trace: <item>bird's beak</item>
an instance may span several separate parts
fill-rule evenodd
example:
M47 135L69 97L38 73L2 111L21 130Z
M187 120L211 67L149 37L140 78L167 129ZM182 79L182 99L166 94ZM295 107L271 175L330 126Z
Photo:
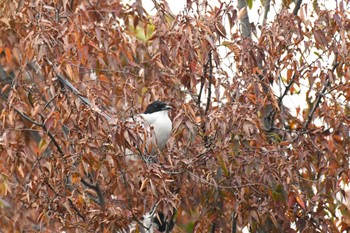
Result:
M163 108L161 109L164 110L171 110L172 108L172 106L168 105L167 105Z

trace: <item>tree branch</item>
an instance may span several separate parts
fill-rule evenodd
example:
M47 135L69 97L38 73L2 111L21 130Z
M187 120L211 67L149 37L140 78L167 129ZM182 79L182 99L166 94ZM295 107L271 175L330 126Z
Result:
M41 127L46 133L50 138L61 155L64 156L64 152L63 151L59 145L55 138L50 131L47 130L44 124L45 123L39 123L35 121L28 116L24 113L20 111L13 107L14 110L23 118L33 124Z
M280 95L278 102L278 106L281 107L282 101L283 99L287 94L295 80L296 76L296 73L294 73L291 80L288 85L287 85L285 90L283 94L282 95L281 97Z
M330 81L328 78L323 88L319 94L315 102L311 111L309 112L307 121L304 126L304 129L307 129L313 117L313 116L321 101L322 96L323 97L326 90L330 83Z
M79 90L64 77L57 71L53 64L50 60L46 59L46 61L51 67L53 71L57 76L58 80L62 87L66 87L68 89L86 105L93 111L102 116L110 123L115 123L114 119L111 118L108 114L92 104L89 99L82 94Z
M231 233L236 233L237 224L237 220L235 216L235 212L233 211L231 215L232 224L231 227Z
M201 78L201 83L199 92L198 96L197 103L198 108L200 108L201 98L203 92L205 80L205 76L207 72L208 60L207 62L204 66L203 70L203 74Z
M59 94L57 94L53 97L45 104L44 109L45 109L50 105L53 100L59 96Z
M326 91L330 84L330 79L328 78L323 88L319 94L315 102L311 111L309 112L307 121L304 126L303 129L306 130L311 122L312 119L315 112L319 105L321 101L321 99L324 95ZM334 72L337 67L340 64L337 62L335 62L332 68L332 72Z
M240 29L241 27L242 34L244 38L249 37L250 39L251 35L251 26L249 21L249 17L247 13L247 5L246 0L238 0L237 5L237 7L239 10L243 10L241 9L245 8L246 12L244 16L242 17L241 22Z
M272 0L266 0L264 7L264 12L263 21L262 25L265 25L267 18L268 13L270 9L270 1Z
M294 15L298 15L297 14L300 8L302 1L303 0L297 0L295 4L295 6L293 12Z
M105 202L104 197L102 191L99 186L97 182L95 183L97 184L92 184L85 180L86 179L81 179L81 182L86 186L89 188L94 189L98 197L98 203L100 206L104 206Z
M74 204L72 200L69 197L68 200L71 206L80 218L82 218L85 222L86 217L85 219L85 216L82 215L78 209ZM46 182L45 182L48 187L54 192L56 196L61 197L63 197L56 192L56 191L47 180Z
M212 55L212 51L210 51L208 60L209 64L209 77L208 94L207 101L206 105L205 114L206 116L208 111L209 110L211 98L211 90L212 80L213 72Z
M72 200L70 199L68 199L69 202L71 206L78 215L78 216L84 220L85 222L86 219L85 218L80 212L74 204Z

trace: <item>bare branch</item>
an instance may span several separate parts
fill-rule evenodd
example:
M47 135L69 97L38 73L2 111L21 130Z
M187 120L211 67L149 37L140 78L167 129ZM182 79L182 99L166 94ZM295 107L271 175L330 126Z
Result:
M213 221L210 232L213 233L215 233L216 225L215 221L214 223Z
M68 199L69 202L71 206L78 215L78 216L84 220L85 222L86 219L80 212L74 204L71 199Z
M14 110L23 118L33 124L41 127L42 125L42 124L35 121L28 116L24 113L23 113L15 108L13 107Z
M283 98L287 95L287 94L294 82L296 77L296 73L294 73L291 80L288 85L287 85L283 94L281 94L283 95L279 97L278 104L280 108L281 106Z
M231 228L231 233L236 233L237 224L237 220L235 216L235 212L233 211L231 215L231 219L232 223Z
M86 186L94 190L95 190L96 193L98 197L98 202L100 206L104 206L105 203L104 196L101 189L100 188L98 183L96 181L96 184L92 184L85 180L86 179L81 179L81 182Z
M51 104L53 100L59 96L59 94L57 94L53 97L45 104L44 109L45 109Z
M212 55L212 51L210 51L208 59L209 65L209 78L208 93L206 107L205 111L205 115L207 115L210 105L211 97L211 90L212 80L213 72Z
M311 122L312 119L315 112L319 105L321 101L321 98L324 97L326 91L330 84L330 79L328 78L323 88L320 93L319 93L317 98L313 106L311 111L309 112L307 121L306 122L303 128L305 130L306 130ZM336 68L339 64L340 63L335 62L335 63L332 68L332 72L334 72Z
M83 95L79 90L64 77L60 74L54 66L52 62L47 59L46 60L48 64L49 64L56 75L62 87L66 87L77 97L86 105L92 110L102 116L110 123L115 123L111 117L105 112L100 109L96 106L93 106L93 105L88 98Z
M312 109L309 113L308 116L307 121L304 126L304 129L308 129L307 128L311 121L313 117L313 115L318 107L320 103L321 99L324 95L325 91L326 91L328 86L330 82L330 80L328 79L325 84L321 92L319 93L317 98L314 104Z
M200 108L201 104L201 97L203 92L205 81L205 76L207 72L208 60L207 62L204 66L203 71L203 76L201 78L201 83L198 96L197 103L198 108Z
M244 16L242 17L241 21L241 25L240 27L242 31L242 34L244 38L249 37L251 37L251 26L249 21L249 17L247 13L247 5L246 0L238 0L237 5L238 9L240 10L244 8L245 8L246 12Z
M82 218L85 222L86 217L85 219L84 215L82 215L78 209L74 204L72 200L69 197L68 200L71 206L81 219ZM47 180L46 182L45 182L48 187L54 192L56 196L63 196L61 195L57 192L56 191Z
M32 119L24 113L20 111L15 108L13 108L20 116L28 121L33 124L41 127L47 134L50 138L51 140L54 144L61 155L63 156L64 154L63 150L61 148L55 138L50 131L47 130L44 123L39 123Z
M264 10L263 23L261 24L265 25L267 18L268 13L270 9L270 4L271 0L266 0L264 8Z
M298 15L297 14L300 8L302 1L303 0L297 0L295 4L295 6L293 12L294 15Z

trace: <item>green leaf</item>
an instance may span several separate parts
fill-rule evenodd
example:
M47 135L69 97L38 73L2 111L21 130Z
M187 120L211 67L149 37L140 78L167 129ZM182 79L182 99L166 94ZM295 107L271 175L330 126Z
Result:
M146 92L148 92L149 89L147 87L143 87L141 91L141 95L143 96Z
M39 151L42 152L44 148L45 150L47 143L47 142L44 138L42 138L39 143Z
M253 1L254 0L248 0L246 1L249 8L250 9L252 9Z

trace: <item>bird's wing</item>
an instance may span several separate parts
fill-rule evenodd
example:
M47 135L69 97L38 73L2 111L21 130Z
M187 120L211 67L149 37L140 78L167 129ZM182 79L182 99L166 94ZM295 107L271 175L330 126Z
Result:
M133 160L138 160L142 159L146 161L150 155L154 154L156 150L154 145L155 139L154 132L151 126L139 115L131 117L124 121L125 130L124 135L125 140L128 142L129 146L125 151L126 159Z

